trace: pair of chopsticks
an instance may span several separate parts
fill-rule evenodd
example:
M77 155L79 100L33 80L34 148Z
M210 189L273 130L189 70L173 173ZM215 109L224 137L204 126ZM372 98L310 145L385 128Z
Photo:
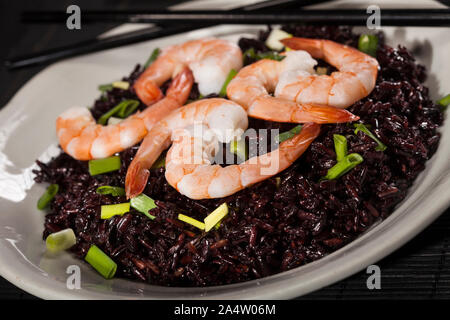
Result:
M50 63L66 58L113 48L149 40L216 25L221 23L221 20L204 22L201 21L185 23L177 23L162 20L158 25L114 36L102 38L96 38L66 46L50 49L35 53L13 57L5 61L5 67L9 70ZM258 3L241 7L227 11L220 11L221 14L237 12L263 12L269 9L272 11L277 10L286 10L291 8L325 2L328 0L267 0ZM27 23L65 23L67 16L66 12L27 11L22 14L22 22ZM112 16L103 12L96 12L94 16L102 18L90 18L92 12L86 11L82 11L82 23L99 22L134 23L136 13L124 12L112 12L121 16L114 19L108 18ZM139 14L146 13L143 9ZM153 23L153 21L147 21L146 23Z
M366 25L369 14L364 10L301 10L300 6L324 1L306 1L276 0L274 1L266 1L257 5L249 6L231 10L227 12L221 11L187 11L133 12L93 11L83 12L83 23L115 22L126 23L156 23L160 25L115 36L99 39L94 39L68 46L45 51L31 55L21 56L7 60L5 64L9 70L28 66L51 62L70 57L166 36L219 24L271 24L298 23L348 25ZM433 9L419 10L415 9L395 10L381 10L381 26L439 26L446 27L450 26L450 9ZM57 23L65 22L67 15L62 12L47 11L43 12L24 12L22 17L24 22Z

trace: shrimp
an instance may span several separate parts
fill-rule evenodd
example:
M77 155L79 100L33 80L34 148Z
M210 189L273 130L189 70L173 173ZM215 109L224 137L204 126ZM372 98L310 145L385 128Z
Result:
M236 138L241 136L248 126L248 118L245 110L241 106L234 102L229 100L218 98L207 99L199 100L174 111L152 128L144 139L128 169L126 177L125 186L126 194L128 198L132 198L142 193L146 185L150 173L149 170L160 154L170 146L172 134L178 129L182 129L195 124L202 124L208 127L213 132L218 141L227 143Z
M143 73L134 84L135 91L141 100L148 105L152 104L162 96L159 87L165 82L175 75L183 66L188 66L193 72L195 81L198 83L199 92L205 96L212 93L218 93L231 69L239 70L242 66L243 61L241 49L235 44L226 40L212 38L210 39L191 40L179 45L174 45L167 48L161 54Z
M321 124L326 123L339 123L359 120L360 118L345 110L342 110L315 102L306 103L295 101L296 96L292 97L277 97L277 85L279 81L285 74L293 71L310 76L314 71L313 67L317 63L306 51L290 51L282 54L286 57L280 61L265 59L256 62L241 69L236 76L229 84L227 88L227 94L229 98L245 107L249 116L266 120L281 122L291 122L296 123L313 122ZM275 96L269 95L275 91Z
M254 157L240 164L223 167L219 165L211 165L210 145L210 141L203 141L201 137L196 136L187 130L188 134L173 143L166 156L166 181L180 193L192 199L205 199L226 197L254 184L264 180L284 170L300 157L318 135L320 131L320 125L313 123L306 123L300 133L291 139L282 142L278 149L260 156ZM186 154L186 150L191 153ZM211 136L207 134L203 136Z
M108 157L114 154L132 146L141 141L148 132L155 124L169 113L183 105L187 100L194 81L192 72L186 67L172 82L167 91L166 97L150 107L129 117L117 124L104 126L97 124L88 109L78 107L72 108L66 111L59 116L56 121L56 129L60 144L64 151L76 159L81 160L88 160Z
M339 70L329 75L322 75L308 74L304 72L288 72L282 75L280 78L275 91L275 96L302 103L315 103L328 105L340 108L346 108L370 94L375 86L379 65L376 59L354 48L328 40L319 39L295 38L284 39L281 42L289 48L296 50L305 50L314 58L322 59L337 68Z

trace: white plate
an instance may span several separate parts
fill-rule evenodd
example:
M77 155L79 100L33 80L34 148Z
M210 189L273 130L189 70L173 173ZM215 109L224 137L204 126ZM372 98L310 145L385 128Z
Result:
M342 279L377 261L401 246L424 228L450 205L450 124L447 120L441 129L442 137L437 153L427 163L425 171L419 176L407 197L389 218L350 244L323 259L293 270L258 280L226 286L203 288L166 288L121 279L105 280L86 264L68 254L55 258L45 256L45 247L42 237L44 214L36 209L36 202L46 187L34 184L31 172L36 158L46 161L57 152L54 126L57 115L73 105L90 106L98 96L97 86L128 74L137 62L143 62L154 48L207 36L221 37L236 40L243 35L253 35L264 26L220 26L79 57L55 64L41 72L26 84L0 113L0 274L15 285L38 297L55 299L68 298L106 298L110 299L125 298L212 298L216 299L253 298L290 298L307 293ZM450 45L448 28L384 28L390 44L402 44L410 48L421 45L422 61L427 67L429 72L429 84L433 99L450 92L450 74L448 70L448 56ZM69 290L66 286L66 270L69 265L78 265L81 269L81 289Z

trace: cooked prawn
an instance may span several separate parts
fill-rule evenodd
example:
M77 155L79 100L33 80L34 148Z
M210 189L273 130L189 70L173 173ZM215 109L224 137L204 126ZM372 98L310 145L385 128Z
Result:
M188 97L194 82L192 72L186 67L172 82L166 93L166 97L151 106L146 108L143 112L139 112L129 117L117 124L104 126L97 123L87 108L72 108L66 111L59 116L56 121L56 126L59 142L64 151L76 159L81 160L87 160L101 158L105 158L132 146L139 142L155 124L173 110L177 109L185 103Z
M328 40L319 39L297 38L286 38L281 41L286 47L296 50L305 50L314 58L322 59L338 69L330 75L321 75L309 74L305 72L288 72L283 74L279 80L275 92L275 96L300 103L313 103L329 105L340 108L344 108L348 107L357 101L365 97L374 89L376 81L379 65L376 59L354 48Z
M192 199L205 199L226 197L239 191L251 185L264 180L284 170L300 157L320 132L320 124L309 123L304 125L300 133L292 138L281 143L278 149L266 154L252 158L240 164L223 167L219 165L211 165L211 153L206 149L210 148L210 141L205 141L200 137L196 136L187 130L188 134L173 143L166 156L166 181L182 194ZM186 155L186 151L191 152Z
M172 134L178 129L182 129L195 124L203 124L213 131L218 140L225 143L229 142L237 137L240 137L248 125L248 120L246 112L241 106L234 102L229 100L218 98L207 99L199 100L174 111L152 128L144 139L128 169L126 177L125 186L127 197L130 198L137 196L144 190L150 173L149 169L153 164L161 153L170 146Z
M161 85L179 72L184 66L188 66L193 72L195 80L198 84L199 91L202 95L206 95L219 92L227 76L231 69L239 70L242 66L242 53L239 47L235 44L227 40L210 39L191 40L179 45L174 45L164 49L160 56L147 68L134 84L134 87L138 96L145 104L149 105L153 103L162 96L161 92L159 88Z
M360 118L345 110L342 110L329 106L319 104L315 102L309 103L300 103L295 101L295 97L278 97L276 89L279 80L284 74L294 70L302 74L310 75L315 72L313 68L316 62L306 51L290 51L282 54L286 57L280 61L265 59L256 62L241 69L236 76L229 84L227 88L227 94L229 98L245 107L249 116L272 121L302 123L306 122L325 123L339 123L359 120ZM275 90L275 97L271 95Z

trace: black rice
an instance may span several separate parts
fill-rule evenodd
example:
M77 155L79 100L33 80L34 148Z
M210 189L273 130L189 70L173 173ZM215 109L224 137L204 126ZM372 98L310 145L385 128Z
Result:
M438 106L430 100L427 88L422 85L426 77L425 68L415 63L414 59L405 47L392 48L384 44L383 37L380 33L380 42L377 58L381 66L375 89L369 96L351 106L349 110L361 118L388 148L383 152L374 150L377 144L364 133L355 134L353 126L348 124L323 125L321 133L308 150L297 162L279 175L224 199L194 201L183 196L169 186L164 177L164 168L153 169L144 193L157 200L157 207L150 212L157 218L153 221L135 211L106 220L100 220L100 205L124 202L125 198L96 194L95 189L101 185L123 186L127 168L137 150L137 146L120 153L122 168L117 172L91 177L87 170L87 163L75 160L63 152L46 164L38 162L40 169L35 171L37 183L47 182L59 184L60 188L45 219L43 238L50 233L71 227L77 236L77 244L71 249L75 255L82 259L92 244L97 245L118 264L118 276L166 286L207 286L234 283L263 277L300 266L323 257L350 242L376 222L387 217L405 196L410 186L437 148L440 138L437 128L442 124L443 116ZM358 152L365 158L362 163L338 180L318 182L336 162L332 136L337 133L347 137L349 152ZM349 27L317 26L284 26L285 30L297 36L329 39L356 47L358 36ZM201 220L220 204L226 201L231 210L219 229L203 234L197 229L177 220L177 214L182 213ZM131 87L129 90L113 89L95 102L92 112L96 118L124 99L137 99ZM243 50L253 47L257 51L268 50L264 43L267 32L261 32L258 40L240 39L239 44ZM289 125L251 119L251 127L288 129ZM138 65L125 80L133 82L142 70ZM198 98L198 90L194 87L190 99Z

